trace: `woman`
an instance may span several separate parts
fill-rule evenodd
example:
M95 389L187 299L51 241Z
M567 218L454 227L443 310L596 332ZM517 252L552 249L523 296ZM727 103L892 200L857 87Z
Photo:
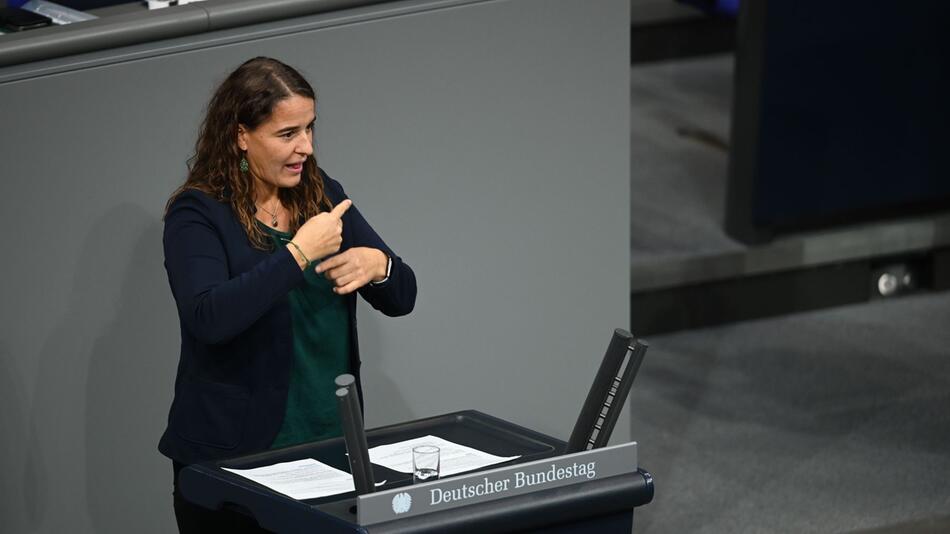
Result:
M245 62L218 87L207 109L185 183L173 194L166 208L164 236L165 265L180 319L182 346L168 426L161 439L158 450L173 460L175 479L174 505L180 531L242 530L247 526L239 514L208 511L182 500L177 489L178 473L185 464L241 455L340 435L332 378L347 371L358 376L360 363L356 332L356 292L380 312L393 317L408 314L414 307L416 288L414 272L385 244L348 199L340 184L323 173L313 156L314 90L296 70L274 59L259 57Z

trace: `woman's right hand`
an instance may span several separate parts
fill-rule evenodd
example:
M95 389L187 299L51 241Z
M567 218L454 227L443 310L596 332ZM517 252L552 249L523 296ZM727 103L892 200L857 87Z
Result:
M336 253L342 244L342 217L352 204L351 200L345 199L330 211L321 213L307 220L297 231L292 240L310 261L314 261ZM303 269L307 264L292 245L288 244L287 246Z

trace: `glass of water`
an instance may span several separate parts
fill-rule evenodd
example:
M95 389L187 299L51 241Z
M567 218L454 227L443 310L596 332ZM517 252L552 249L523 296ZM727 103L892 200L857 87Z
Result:
M439 447L431 445L420 445L412 448L413 472L413 483L419 483L438 480L440 471L440 451Z

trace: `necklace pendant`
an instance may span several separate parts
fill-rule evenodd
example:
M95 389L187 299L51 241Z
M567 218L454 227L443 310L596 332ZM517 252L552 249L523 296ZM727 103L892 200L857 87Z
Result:
M275 228L278 226L278 222L276 217L273 217L271 221L272 226Z

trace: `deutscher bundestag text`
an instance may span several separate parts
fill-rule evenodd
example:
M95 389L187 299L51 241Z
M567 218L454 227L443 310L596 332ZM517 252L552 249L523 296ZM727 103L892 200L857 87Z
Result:
M446 489L436 488L430 490L430 505L454 502L530 486L535 486L572 478L584 477L592 480L596 475L596 462L583 463L579 464L575 462L572 466L559 467L552 463L549 469L530 473L520 471L514 473L513 482L511 478L507 478L493 481L486 477L480 482L473 484L463 484L460 488Z

